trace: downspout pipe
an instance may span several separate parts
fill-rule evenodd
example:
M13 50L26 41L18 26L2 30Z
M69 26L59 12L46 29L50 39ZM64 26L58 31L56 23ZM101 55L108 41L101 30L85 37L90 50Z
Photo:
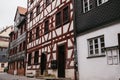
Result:
M76 0L72 0L73 8L73 24L74 38L74 61L75 75L75 80L79 80L79 75L78 66L78 62L77 49L77 43L76 39L77 35L76 30L76 14L75 16L76 12Z

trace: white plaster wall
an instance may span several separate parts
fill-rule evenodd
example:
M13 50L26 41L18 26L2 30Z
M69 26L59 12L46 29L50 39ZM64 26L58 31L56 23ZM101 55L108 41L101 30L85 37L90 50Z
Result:
M87 39L96 37L102 35L104 35L105 43L105 47L109 47L118 45L118 33L120 33L120 23L116 23L118 24L109 25L111 26L104 28L91 32L87 34L81 35L77 37L77 46L78 60L79 76L80 80L119 80L120 76L120 64L118 65L108 65L107 62L107 57L90 58L86 58L88 57L88 50Z
M0 72L4 72L4 70L8 65L8 63L6 61L4 64L4 67L1 67L2 62L1 64L0 62Z

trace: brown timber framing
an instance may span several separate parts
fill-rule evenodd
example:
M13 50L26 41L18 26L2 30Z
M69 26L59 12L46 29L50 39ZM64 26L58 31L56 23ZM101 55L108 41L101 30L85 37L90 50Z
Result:
M56 58L55 60L57 60L57 46L62 44L65 43L66 53L65 52L66 62L65 69L74 69L74 65L75 64L71 65L72 60L74 63L74 33L72 28L71 30L71 25L73 28L73 23L72 25L73 19L73 9L71 8L70 7L72 3L72 0L60 0L60 4L58 6L57 4L57 0L53 0L48 6L45 5L45 1L44 3L40 5L40 9L41 7L42 9L38 15L36 15L36 11L35 8L43 1L41 0L37 0L39 1L35 3L37 4L34 4L35 2L32 3L30 7L28 4L28 16L32 11L34 16L33 17L31 21L29 15L28 18L27 24L28 26L27 43L27 54L31 53L32 55L32 59L31 57L32 62L30 66L26 68L28 69L26 70L37 70L40 68L36 67L39 65L34 65L34 58L33 53L34 55L35 51L39 50L39 58L41 58L41 53L46 52L47 59L47 63L46 66L47 70L51 69L51 67L49 65L51 64L51 60L54 60L54 55ZM62 20L62 25L58 28L57 29L55 23L56 21L55 17L57 13L58 12L60 11L62 14L61 13L62 19L63 17L63 9L67 8L65 7L68 7L69 19L67 22L63 22L63 19ZM49 20L49 32L45 34L44 30L45 26L44 24L46 20ZM39 27L39 38L36 39L36 28ZM29 35L32 30L32 41L29 41ZM58 34L57 30L61 31L60 32L60 34ZM51 8L51 10L47 10L49 9L47 7ZM69 41L72 44L70 45L69 46ZM54 7L52 4L54 1ZM37 21L36 18L39 18ZM40 64L40 61L37 63ZM66 29L66 31L63 30ZM62 3L62 7L61 5ZM52 11L52 15L51 13ZM66 27L67 25L67 29ZM69 53L68 51L69 49ZM69 54L69 58L68 56Z
M45 18L49 16L46 16L48 15L53 11L56 9L58 10L56 11L58 11L64 8L66 6L61 6L63 7L58 8L60 7L56 7L55 9L55 6L53 10L52 7L50 12L46 11L49 13L45 16L44 15L43 13L43 18L39 19L39 21L34 23L37 23L33 25L33 21L32 24L32 28L33 28L37 25L42 23L39 23L40 19L41 20L47 19ZM43 8L37 16L34 16L31 21L30 19L29 22L27 22L27 24L34 20L38 15L41 15L40 13L43 12L44 13L45 12L44 9L47 10L46 8L49 6L46 7L44 7L45 3L42 5ZM38 1L38 4L35 5L32 9L29 9L31 10L26 13L28 14L32 11L33 11L34 8L37 8L37 6L39 4L39 2L43 1L41 0ZM62 1L60 5L57 6L59 6L64 3L64 5L67 5L71 3L73 1L70 0L69 2L64 1L63 3ZM52 16L53 16L57 13L56 12L51 15ZM72 8L69 12L71 13L73 10ZM51 4L48 5L51 6L53 5ZM33 13L33 14L34 15L36 12ZM31 18L27 18L29 19ZM54 0L54 1L55 1L56 0ZM57 1L56 2L57 4ZM29 28L28 29L29 31Z

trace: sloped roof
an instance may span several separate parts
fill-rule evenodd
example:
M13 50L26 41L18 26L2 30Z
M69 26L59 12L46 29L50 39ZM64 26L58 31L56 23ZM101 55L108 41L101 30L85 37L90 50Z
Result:
M0 31L0 35L1 34L5 32L10 28L13 28L13 25L9 26L8 26L4 29ZM4 36L4 35L3 34L3 36Z
M27 9L22 7L18 6L18 8L17 8L19 13L23 15L25 15L25 14L27 11Z
M18 6L16 12L14 19L14 22L17 14L17 12L21 15L25 15L27 11L27 9L23 7Z

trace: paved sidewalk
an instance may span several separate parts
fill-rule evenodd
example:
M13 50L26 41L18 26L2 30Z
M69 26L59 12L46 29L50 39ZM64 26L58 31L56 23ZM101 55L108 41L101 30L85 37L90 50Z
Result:
M0 80L45 80L43 79L30 78L23 76L12 75L10 74L4 73L0 73Z

